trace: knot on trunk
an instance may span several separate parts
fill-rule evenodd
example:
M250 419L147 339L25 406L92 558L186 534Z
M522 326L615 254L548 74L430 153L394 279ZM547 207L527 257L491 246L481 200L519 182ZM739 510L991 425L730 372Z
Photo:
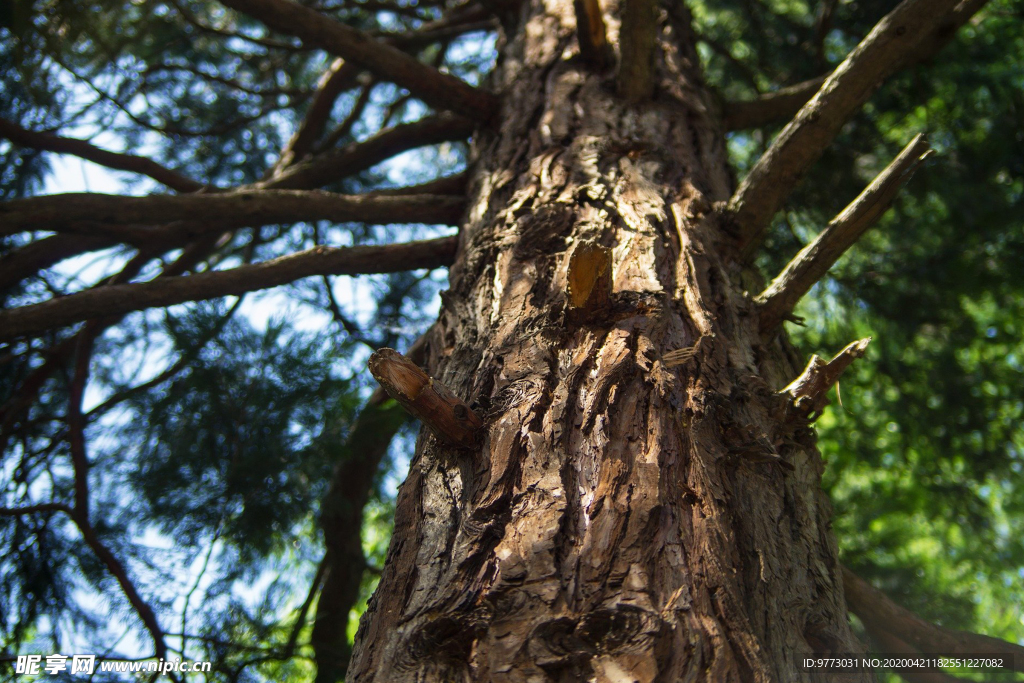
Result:
M577 618L562 617L544 622L535 627L529 638L529 652L537 664L547 669L577 668L583 670L589 669L588 661L599 655L621 655L649 651L654 638L662 629L662 618L655 612L635 605L624 604L613 607L597 609Z

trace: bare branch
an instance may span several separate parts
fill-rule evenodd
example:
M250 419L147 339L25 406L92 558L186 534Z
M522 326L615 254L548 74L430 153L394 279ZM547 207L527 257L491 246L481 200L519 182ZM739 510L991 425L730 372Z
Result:
M606 29L600 5L598 0L572 0L576 16L577 34L582 59L597 69L604 69L610 61L610 48L606 35Z
M334 148L342 138L350 134L356 122L360 120L369 103L377 81L371 81L362 87L361 91L344 119L315 147L315 151L321 151Z
M838 215L827 226L814 240L800 251L766 290L755 299L760 309L761 328L765 331L773 330L790 314L798 302L831 267L888 209L902 187L932 151L925 136L919 134L907 145L890 165L878 175L864 191Z
M746 257L758 246L771 219L799 180L834 138L844 124L870 96L878 86L915 52L925 39L950 17L959 0L905 0L883 18L826 80L822 87L783 130L743 181L730 201L728 209L735 223L740 248Z
M826 77L822 76L759 96L751 100L727 102L723 105L725 130L738 130L761 127L786 121L793 117L800 109L820 88ZM950 41L960 27L984 5L988 0L962 0L958 6L910 53L897 69L903 69L932 58ZM827 15L831 13L829 7L834 3L830 1L823 3L822 14L819 18L819 25L830 20Z
M147 176L178 192L194 192L204 188L203 184L175 171L164 167L150 159L136 155L117 153L102 149L87 141L28 130L6 119L0 119L0 137L6 138L17 144L41 150L73 155L112 169L134 172Z
M823 361L818 355L812 355L806 367L798 377L778 393L790 397L792 409L808 420L814 420L828 403L827 393L854 360L863 356L872 338L868 337L849 344L829 361Z
M625 0L619 39L620 47L620 58L618 68L618 92L627 102L636 103L651 97L654 89L654 53L657 29L656 0Z
M68 258L87 252L108 248L117 244L117 240L106 236L72 235L68 234L51 236L35 241L16 249L0 258L0 293L25 279Z
M343 149L329 151L293 166L277 177L255 185L256 189L307 189L333 182L376 165L399 153L421 146L463 139L472 133L474 124L463 117L443 116L431 117L385 130L362 142L349 145ZM0 292L43 269L81 253L114 246L119 240L107 236L66 234L46 238L20 248L0 258ZM456 175L450 183L445 179L436 181L447 190L432 190L429 183L420 187L426 192L455 194ZM385 196L411 193L416 188L398 188L378 191L373 194ZM195 233L204 230L193 227Z
M389 395L397 401L411 414L422 421L440 441L449 445L471 449L476 444L483 422L464 401L435 379L430 377L414 363L393 349L383 348L371 355L368 365L371 373Z
M951 629L930 623L897 604L844 566L842 570L845 596L849 609L858 616L870 634L885 633L894 635L923 653L941 653L950 655L985 654L1005 657L1012 670L1024 673L1024 647L989 636Z
M464 200L458 197L429 195L391 196L344 195L322 191L278 190L263 189L210 194L127 196L90 193L74 193L27 198L0 203L1 235L33 230L111 235L123 239L125 234L106 232L109 225L133 226L130 233L144 241L182 243L195 236L229 228L317 220L340 222L399 223L403 222L457 224L464 209ZM134 226L159 223L171 224L156 228ZM191 221L186 225L174 225L173 221Z
M8 339L67 325L92 318L118 315L134 311L232 295L279 286L308 276L328 274L345 275L394 272L445 266L452 262L457 244L456 236L430 240L382 246L365 246L341 248L319 247L257 264L183 277L162 277L147 282L99 287L41 303L0 312L0 339Z
M395 434L407 418L384 406L389 396L379 386L373 393L360 413L345 442L346 457L340 460L321 505L320 523L327 551L321 567L326 566L311 639L318 668L318 680L335 681L343 674L348 662L349 650L347 631L350 610L358 598L359 585L367 564L361 546L363 511L382 461ZM407 351L410 361L417 364L423 361L428 333L420 337Z
M17 516L40 513L51 512L62 512L69 515L72 513L70 506L60 503L42 503L11 508L5 507L0 507L0 516Z
M465 118L447 115L441 115L399 125L380 132L364 141L351 144L341 149L327 151L289 168L276 177L256 186L279 189L306 189L320 187L372 167L399 153L422 146L463 139L472 134L475 124Z
M730 131L761 127L790 119L818 90L826 79L822 76L799 83L762 95L750 100L727 102L723 105L723 125L725 130Z
M440 19L425 23L413 31L399 33L389 32L374 33L375 38L406 51L419 49L434 43L450 40L471 32L496 30L497 24L492 16L482 5L476 4L464 5L462 11L450 12Z
M123 592L153 639L156 656L165 659L167 655L163 632L150 605L144 601L119 560L101 540L90 520L88 472L90 467L86 451L85 438L86 421L81 407L88 378L94 338L82 335L78 340L73 375L69 391L67 416L68 434L74 478L74 505L71 511L71 518L80 531L86 543L97 557L118 582Z
M494 95L421 63L395 47L374 39L369 35L333 20L317 11L289 0L222 0L223 4L258 19L272 29L298 37L306 44L313 45L352 62L408 90L433 108L440 110L450 110L480 121L488 121L497 110L498 100Z
M340 94L354 86L360 70L356 65L337 57L321 77L311 103L300 126L283 149L278 161L268 175L272 176L284 168L291 165L307 155L324 132L333 106Z

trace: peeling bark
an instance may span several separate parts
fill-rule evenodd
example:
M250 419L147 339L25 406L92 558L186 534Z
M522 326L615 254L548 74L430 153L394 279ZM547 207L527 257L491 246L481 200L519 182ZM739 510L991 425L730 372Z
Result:
M791 397L776 393L797 376L802 365L781 336L762 337L756 307L740 284L743 274L722 216L713 210L731 195L722 131L700 74L687 17L680 8L661 18L655 51L655 98L631 107L618 97L608 74L595 74L579 56L572 1L547 0L522 8L521 25L505 46L493 86L502 94L501 134L484 131L476 141L469 207L440 320L429 343L429 372L483 417L482 439L475 449L451 447L425 432L398 498L394 536L381 581L358 632L347 681L799 681L819 678L797 668L801 655L861 651L849 629L829 505L820 488L822 463L806 420L788 409ZM611 296L573 298L568 282L601 282L600 257L592 278L570 273L572 256L585 243L610 251ZM614 10L607 16L610 41L616 42L619 26Z

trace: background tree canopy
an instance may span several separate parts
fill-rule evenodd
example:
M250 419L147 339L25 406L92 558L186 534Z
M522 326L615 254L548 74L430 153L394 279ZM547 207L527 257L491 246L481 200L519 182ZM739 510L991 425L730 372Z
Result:
M0 633L2 654L91 652L111 657L172 656L213 660L216 680L312 680L316 653L353 627L387 550L396 486L403 479L415 432L402 413L379 396L364 369L371 348L409 348L435 318L447 277L441 257L367 275L307 277L277 289L91 317L89 321L0 341L0 544ZM1024 643L1024 497L1016 491L1024 465L1024 221L1024 12L1015 0L992 0L949 41L892 77L844 130L774 222L760 266L775 274L917 133L926 132L937 153L918 172L890 211L804 300L789 331L801 352L830 354L858 337L874 337L867 357L843 376L841 397L817 423L843 562L906 607L935 622ZM365 193L393 202L374 217L352 210L302 222L281 217L256 227L203 214L172 216L169 230L137 218L119 232L99 227L103 214L46 214L26 227L9 228L0 204L0 299L8 310L114 282L139 282L169 275L222 271L319 247L383 245L448 236L458 220L470 124L432 108L397 85L216 2L188 0L30 0L0 5L0 195L6 201L60 193L72 174L57 156L70 153L114 169L124 194L216 192L241 186ZM743 101L764 113L765 95L827 75L892 6L878 0L689 0L708 80L720 94L736 176L741 179L795 109L744 119ZM483 84L496 56L496 2L302 0L309 6L471 84ZM321 526L341 526L362 524L361 548L325 548ZM400 423L406 423L379 465L366 452L384 449Z

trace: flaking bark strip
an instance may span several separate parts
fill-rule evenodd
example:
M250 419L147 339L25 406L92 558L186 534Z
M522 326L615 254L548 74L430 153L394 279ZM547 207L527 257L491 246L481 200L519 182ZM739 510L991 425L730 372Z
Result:
M448 445L472 449L477 443L483 422L466 403L445 386L428 375L412 361L393 349L383 348L373 353L367 363L372 374L386 392L397 401L411 414L422 421L439 440Z

